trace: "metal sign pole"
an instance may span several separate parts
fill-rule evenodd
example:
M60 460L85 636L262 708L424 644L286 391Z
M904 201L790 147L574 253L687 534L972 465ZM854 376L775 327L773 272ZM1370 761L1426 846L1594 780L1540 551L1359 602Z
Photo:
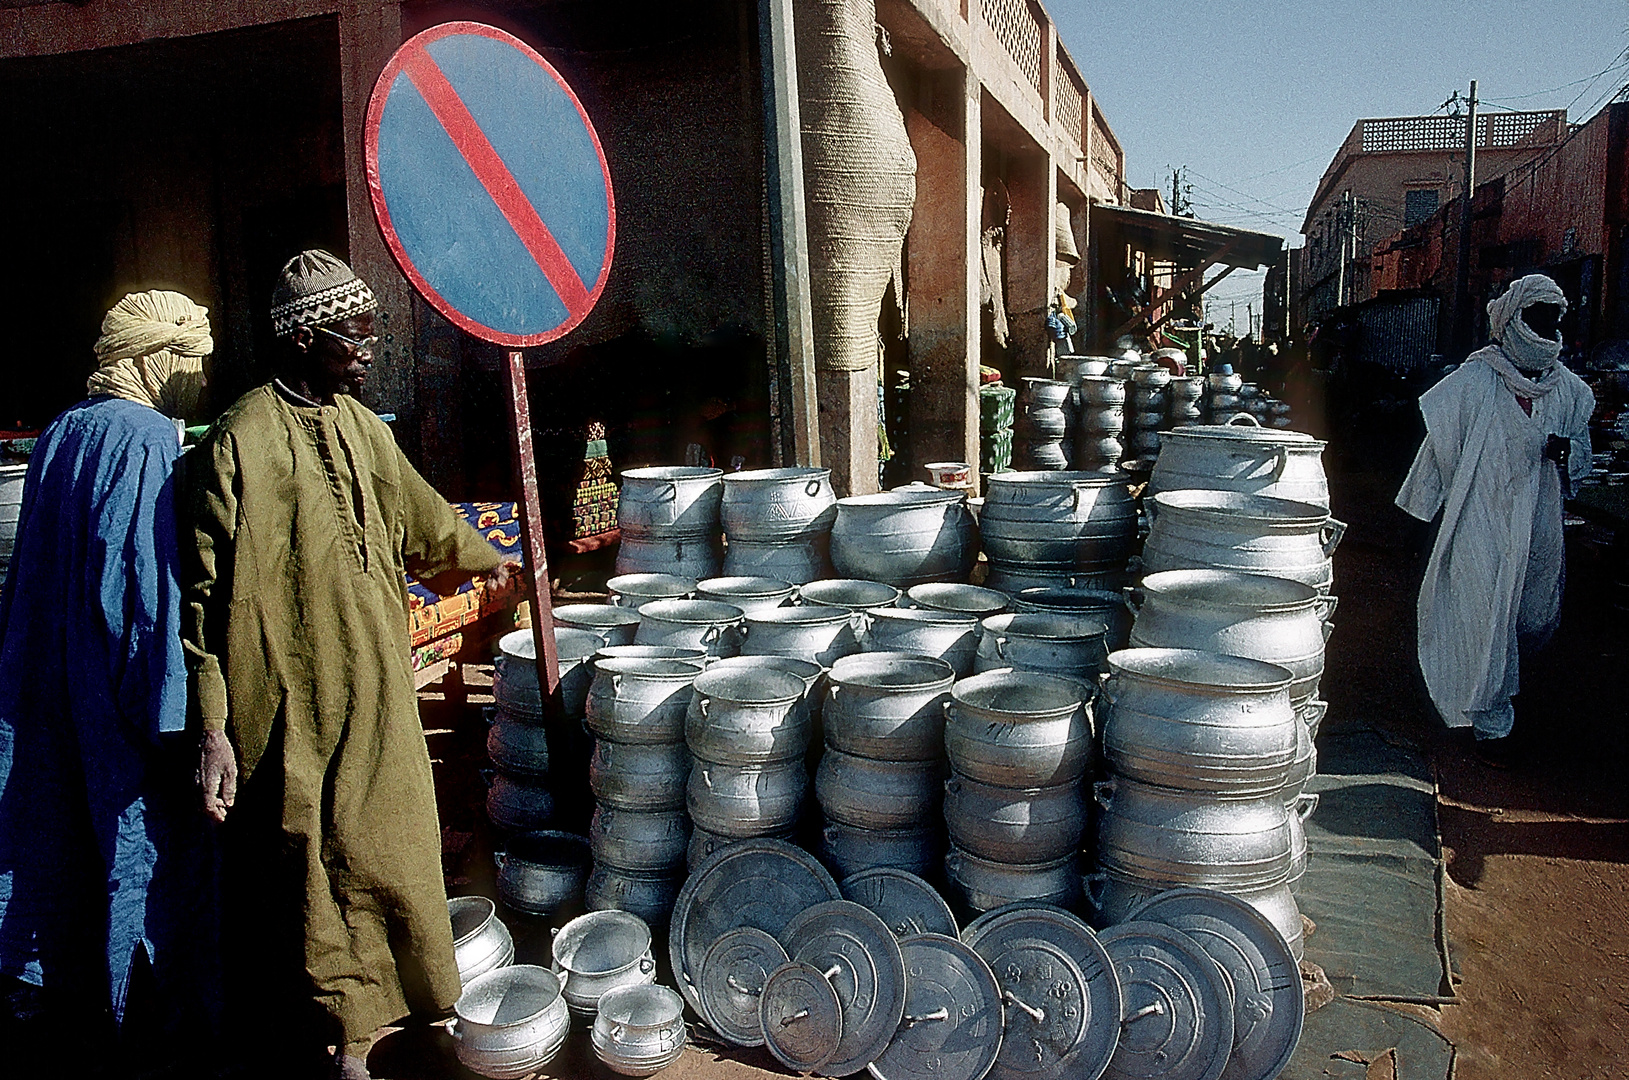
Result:
M510 436L520 487L520 523L532 588L532 632L536 657L537 676L545 712L557 720L561 704L558 691L559 672L536 462L533 446L524 352L511 349L506 366L506 381L510 404Z

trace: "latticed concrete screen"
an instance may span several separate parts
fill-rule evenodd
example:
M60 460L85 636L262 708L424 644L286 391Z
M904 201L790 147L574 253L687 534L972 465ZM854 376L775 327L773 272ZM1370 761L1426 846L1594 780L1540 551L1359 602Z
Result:
M1061 73L1063 77L1055 80L1056 86L1054 104L1056 122L1063 127L1076 147L1080 147L1083 134L1083 93L1060 54L1054 67L1055 72Z
M1091 143L1092 166L1102 175L1111 189L1117 190L1120 174L1120 157L1106 126L1101 117L1094 110L1093 119L1093 135Z
M1029 0L983 0L980 6L984 20L1017 64L1038 90L1041 84L1041 63L1044 37L1041 24L1031 7Z
M1463 147L1465 136L1464 118L1451 116L1428 116L1407 118L1367 119L1361 121L1360 152L1431 151L1454 150ZM1482 114L1477 117L1477 148L1495 148L1520 146L1547 126L1565 127L1565 110Z

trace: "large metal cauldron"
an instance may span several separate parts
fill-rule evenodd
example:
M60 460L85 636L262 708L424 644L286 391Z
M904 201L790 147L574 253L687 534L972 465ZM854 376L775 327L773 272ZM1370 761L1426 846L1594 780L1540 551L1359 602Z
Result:
M584 887L584 904L589 911L619 911L634 915L650 925L666 925L685 876L682 865L660 870L630 870L607 864L597 864L589 875Z
M800 678L787 672L739 670L707 670L695 679L693 697L685 718L685 741L692 755L700 761L723 764L752 765L803 758L808 745L810 722L804 699L807 684Z
M1266 661L1287 668L1294 677L1288 695L1296 707L1316 695L1324 666L1327 619L1336 602L1302 581L1232 571L1199 569L1166 571L1147 575L1140 585L1127 590L1128 600L1136 612L1129 640L1133 646L1197 649Z
M976 669L981 672L1004 668L1037 671L1079 678L1094 678L1102 671L1107 653L1105 642L1107 630L1103 621L1081 616L1038 613L999 614L985 619L977 650Z
M1025 568L1082 571L1104 571L1124 568L1136 536L1137 516L1125 474L1100 472L1002 472L989 477L985 503L978 522L984 551L993 564Z
M828 820L822 830L821 858L839 879L873 868L888 867L905 870L920 876L930 875L939 863L944 847L941 830L934 828L915 828L880 830L850 826L834 820Z
M902 588L930 581L964 581L977 557L976 529L962 493L924 487L909 488L840 500L831 540L831 559L836 572L842 576L883 582Z
M765 540L731 539L723 558L722 573L729 575L756 576L772 578L799 585L830 576L829 546L826 534L820 533L811 536Z
M1048 675L1002 669L964 679L953 686L945 733L946 753L953 768L965 776L995 785L1018 788L1048 787L1080 778L1091 763L1092 732L1080 682Z
M690 769L691 759L684 743L628 744L601 739L596 741L589 763L589 786L594 797L600 804L618 809L649 812L678 809L684 805L686 777Z
M528 965L511 965L491 971L473 980L463 991L453 1009L457 1018L452 1030L458 1062L477 1074L499 1080L509 1080L531 1074L555 1056L570 1030L570 1015L562 994L561 978L545 968Z
M613 577L606 581L611 603L638 611L644 604L654 600L687 599L692 597L697 587L697 579L681 577L668 573L653 572L649 573L631 573Z
M1044 904L1072 909L1081 897L1081 879L1077 855L1071 854L1041 863L1001 863L979 858L952 845L945 859L946 875L952 889L970 910L980 913L1014 903Z
M640 609L641 623L635 639L638 644L704 648L710 658L734 656L739 652L744 613L739 607L715 601L697 600L652 601Z
M861 643L850 612L843 608L814 605L801 607L785 607L755 612L745 618L741 651L747 655L773 655L793 657L829 666L839 659L860 651Z
M887 761L844 753L828 746L820 761L815 782L816 796L827 818L862 829L901 829L921 826L936 815L944 772L941 761Z
M937 659L891 652L858 654L839 661L832 669L824 712L827 744L843 752L890 761L935 761L944 757L944 707L956 675L947 662Z
M1044 862L1063 857L1078 847L1089 817L1082 784L1076 781L1044 788L1016 789L987 784L955 774L945 783L944 816L950 838L959 848L978 857L1001 863Z
M1132 619L1121 592L1089 587L1040 587L1022 589L1013 595L1012 608L1013 613L1042 613L1071 616L1102 622L1106 628L1104 644L1108 651L1125 647Z
M1218 798L1214 794L1179 791L1136 782L1124 777L1094 784L1094 795L1101 807L1098 831L1098 858L1104 868L1138 880L1233 889L1264 888L1285 882L1291 866L1289 817L1278 793L1248 798Z
M723 527L732 544L738 540L770 541L829 531L836 515L836 497L831 486L829 469L814 466L741 471L723 476L721 515Z
M595 736L623 743L672 743L683 739L685 713L692 697L691 685L702 669L693 664L674 660L623 658L607 658L595 660L596 673L588 695L586 707L586 726Z
M508 774L541 783L548 772L549 761L547 736L544 728L538 724L520 722L508 717L505 713L499 711L489 729L487 743L488 754L494 766Z
M875 652L900 652L937 658L947 662L956 674L964 677L972 673L979 636L979 623L976 616L922 608L891 608L866 613L866 629L862 639L865 650Z
M618 505L618 523L623 537L709 537L719 532L720 506L723 494L722 470L714 468L662 466L624 470Z
M493 692L496 703L512 716L533 722L541 722L543 713L538 687L535 659L535 646L531 628L503 634L498 643L498 654L495 659ZM607 644L599 635L589 631L562 627L555 630L562 707L567 718L583 717L586 698L593 675L591 657Z
M791 828L796 822L807 787L808 777L804 762L800 759L753 766L736 766L697 761L690 772L685 806L698 829L717 835L740 839L779 834Z
M1122 776L1169 788L1231 796L1273 795L1283 790L1296 757L1297 729L1303 726L1287 696L1292 674L1283 667L1245 658L1189 649L1135 648L1114 652L1107 658L1111 674L1101 690L1107 704L1102 725L1104 754L1111 771Z
M1222 569L1289 578L1312 586L1323 593L1329 592L1333 579L1331 559L1346 526L1330 517L1327 510L1310 504L1232 492L1184 490L1164 492L1145 502L1153 520L1143 551L1145 573L1182 569Z
M498 866L497 887L499 896L509 908L535 915L547 915L575 904L581 899L592 857L589 843L582 837L550 829L523 833L510 839L504 848L493 855Z
M1329 488L1320 457L1326 444L1303 433L1265 428L1249 413L1240 413L1224 424L1191 426L1167 432L1149 482L1149 494L1186 489L1226 490L1293 500L1329 508Z
M637 871L663 871L679 866L684 862L691 831L689 820L682 811L633 812L603 806L596 808L590 825L589 840L596 863Z
M667 573L695 580L713 577L721 573L723 565L716 536L710 535L688 536L652 536L624 533L620 539L614 569L617 575L624 576L654 573Z

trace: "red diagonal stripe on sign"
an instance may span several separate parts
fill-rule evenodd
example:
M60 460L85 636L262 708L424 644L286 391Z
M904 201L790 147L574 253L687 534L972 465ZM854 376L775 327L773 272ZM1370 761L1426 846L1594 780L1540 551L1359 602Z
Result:
M576 316L589 305L588 291L573 266L444 73L426 51L419 47L401 56L402 67L452 141L550 283L571 315Z

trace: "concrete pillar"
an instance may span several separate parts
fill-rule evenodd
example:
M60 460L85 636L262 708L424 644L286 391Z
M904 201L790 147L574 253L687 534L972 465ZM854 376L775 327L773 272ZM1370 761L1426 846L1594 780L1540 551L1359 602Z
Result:
M1018 376L1049 376L1049 339L1044 322L1051 300L1054 257L1054 209L1056 202L1056 171L1049 155L1038 147L1009 155L1006 180L1012 213L1006 243L1009 320Z
M874 364L864 371L841 371L819 368L816 372L821 464L831 470L833 488L840 497L876 493L879 489L877 368Z
M922 478L921 466L930 461L960 460L977 467L979 451L978 369L980 358L980 87L965 69L923 73L918 82L916 99L906 114L906 125L918 163L917 196L907 242L908 332L911 385L909 416L912 479Z

